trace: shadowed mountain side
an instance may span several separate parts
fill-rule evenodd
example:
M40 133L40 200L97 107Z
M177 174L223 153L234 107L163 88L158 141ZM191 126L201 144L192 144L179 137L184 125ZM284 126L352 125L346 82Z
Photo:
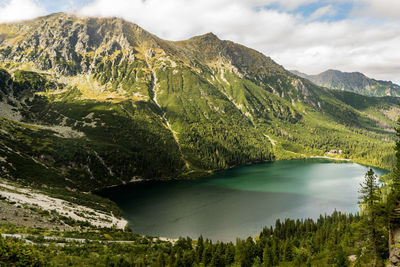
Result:
M388 168L392 167L394 160L392 149L394 138L392 129L399 111L396 98L367 98L354 94L344 95L318 86L289 72L268 57L254 50L230 41L221 40L211 33L176 42L163 40L149 33L138 26L118 18L86 18L59 13L24 22L0 24L0 111L1 121L0 174L8 179L21 180L31 183L58 185L64 187L92 190L142 179L165 179L197 177L238 165L278 159L304 158L313 155L321 156L333 149L345 151L342 156L355 161ZM19 173L25 166L16 161L21 155L30 160L37 171ZM39 137L44 130L46 139ZM50 171L55 174L38 175Z

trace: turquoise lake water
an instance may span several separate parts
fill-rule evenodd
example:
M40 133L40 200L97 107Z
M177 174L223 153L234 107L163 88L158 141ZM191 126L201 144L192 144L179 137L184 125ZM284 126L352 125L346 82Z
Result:
M353 163L341 163L318 159L307 159L270 162L238 167L228 170L219 172L209 177L189 180L141 182L108 189L98 193L109 198L117 203L135 233L173 238L181 236L188 236L195 238L202 235L215 241L234 241L237 237L244 238L257 235L264 226L274 225L277 219L317 218L321 214L329 214L336 210L348 213L358 212L358 189L369 167ZM377 174L384 174L385 170L373 169Z

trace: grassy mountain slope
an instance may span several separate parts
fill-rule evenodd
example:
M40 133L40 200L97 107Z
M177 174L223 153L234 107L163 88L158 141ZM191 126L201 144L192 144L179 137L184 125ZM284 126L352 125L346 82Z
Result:
M328 70L316 75L309 75L302 73L298 71L290 71L299 76L309 80L318 85L332 89L352 92L368 96L376 96L380 97L385 96L393 96L397 97L400 96L400 86L389 81L384 81L372 79L359 72L354 72L350 73L346 72L342 72L337 70Z
M212 171L250 162L322 155L332 149L342 149L345 153L340 157L348 157L359 162L390 168L394 158L392 147L394 143L393 127L399 111L397 98L369 98L350 93L344 94L322 88L289 72L261 53L229 41L220 40L212 33L177 42L165 41L147 32L136 25L116 18L79 18L64 14L55 14L26 22L0 25L0 163L0 175L15 180L43 185L93 190L138 179L161 179L204 175Z

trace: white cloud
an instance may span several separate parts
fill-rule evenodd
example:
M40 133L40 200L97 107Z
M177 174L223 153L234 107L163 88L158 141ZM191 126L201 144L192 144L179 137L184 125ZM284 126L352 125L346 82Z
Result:
M355 0L356 5L357 3L357 8L354 9L354 13L357 15L368 15L377 16L383 18L400 19L400 0Z
M249 46L271 57L288 69L296 69L311 74L318 73L330 68L346 71L361 71L373 78L389 80L400 83L400 23L399 18L400 0L354 0L355 6L350 19L333 22L318 22L318 18L335 15L336 9L335 2L342 2L346 0L218 0L95 0L78 11L82 14L93 16L117 16L138 24L152 33L169 40L180 40L208 32L214 32L222 39L228 39ZM29 19L46 13L44 8L35 0L11 0L0 6L0 22L5 22ZM316 2L327 4L307 18L289 12L302 5ZM282 11L270 9L257 8L271 4L279 4Z
M9 22L30 19L37 17L46 13L44 8L39 5L36 1L32 0L12 0L0 7L0 22Z
M223 39L228 39L246 45L264 53L289 69L296 69L308 73L318 73L330 68L334 68L346 71L361 71L374 78L389 80L400 83L400 51L400 24L392 20L377 24L373 24L364 19L353 18L334 22L327 22L311 21L307 18L280 11L255 8L263 5L279 2L287 8L293 8L303 3L316 2L312 0L291 1L259 0L255 1L233 0L145 0L97 0L80 10L81 14L97 16L119 16L136 23L147 30L163 38L173 40L179 40L212 31ZM335 9L332 0L320 0L330 4L314 12L314 18L329 15L334 15ZM377 5L378 1L390 1L388 0L371 0L370 6Z
M269 2L269 4L277 4L285 9L289 10L293 10L303 5L313 3L320 2L317 0L272 0L267 2ZM251 1L248 2L252 3Z
M328 5L317 9L310 15L310 19L314 20L325 16L326 17L331 17L335 15L336 15L337 11L332 5Z

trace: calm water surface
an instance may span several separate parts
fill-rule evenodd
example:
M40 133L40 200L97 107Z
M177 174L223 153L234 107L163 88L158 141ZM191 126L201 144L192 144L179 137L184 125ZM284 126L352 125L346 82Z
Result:
M115 201L122 210L131 227L135 233L174 238L181 236L188 236L195 238L202 235L215 241L233 241L238 237L244 238L257 235L263 227L273 225L277 219L317 218L321 214L331 214L335 209L345 212L357 212L358 190L368 167L353 163L340 163L317 159L308 159L271 162L240 167L220 172L210 177L192 180L157 182L141 182L105 190L98 193ZM385 174L384 170L374 169L377 174Z

